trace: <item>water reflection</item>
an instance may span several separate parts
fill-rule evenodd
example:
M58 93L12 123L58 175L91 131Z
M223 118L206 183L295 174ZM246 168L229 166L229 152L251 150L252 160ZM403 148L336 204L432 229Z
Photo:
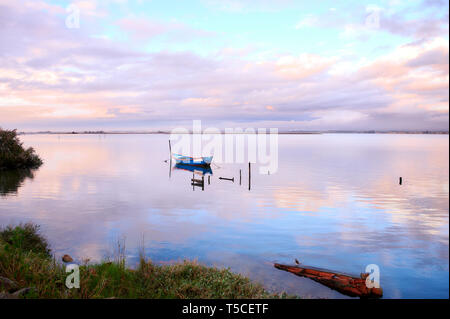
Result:
M173 168L174 170L178 170L186 172L192 173L192 178L188 179L190 180L190 184L192 187L192 189L194 192L196 187L200 188L203 192L205 189L205 183L210 184L210 178L212 174L212 170L210 166L196 166L177 163ZM205 180L205 176L207 176L207 180Z
M137 248L144 234L149 257L156 261L167 261L188 258L215 265L227 267L264 283L267 287L313 297L341 297L318 284L274 269L272 262L292 263L295 257L305 264L359 274L367 264L375 263L380 266L384 297L423 298L431 297L448 298L448 158L448 136L396 135L284 135L279 138L279 168L276 174L259 175L257 166L252 167L252 189L248 191L248 164L222 164L210 172L200 172L194 176L211 179L211 184L202 191L192 192L193 171L168 167L167 135L106 135L100 139L95 136L22 136L26 144L34 146L45 161L32 183L23 183L18 196L4 196L0 198L0 224L29 221L41 224L56 253L99 260L107 254L111 244L118 235L125 235L131 265L138 256ZM239 180L242 171L242 183L218 180L222 176ZM398 184L398 176L403 176L403 185Z
M22 185L25 179L34 179L34 171L30 169L19 169L17 170L8 170L4 171L0 170L0 196L14 195L18 193L18 188Z
M209 175L213 175L213 172L210 166L206 167L196 166L181 164L177 164L172 168L175 170L182 170L186 171L191 172L194 174L202 176Z

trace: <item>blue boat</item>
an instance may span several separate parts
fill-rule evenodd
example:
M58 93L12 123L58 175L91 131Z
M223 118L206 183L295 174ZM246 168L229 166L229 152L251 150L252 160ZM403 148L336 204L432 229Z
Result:
M177 164L189 165L194 166L206 167L210 166L213 157L212 156L195 158L178 154L172 154L172 155L175 160Z

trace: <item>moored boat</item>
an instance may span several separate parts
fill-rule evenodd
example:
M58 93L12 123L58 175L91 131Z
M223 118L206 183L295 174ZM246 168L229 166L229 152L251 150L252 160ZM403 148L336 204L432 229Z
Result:
M200 157L196 158L182 155L178 154L172 154L172 155L175 160L177 164L189 165L196 166L210 166L213 157L212 156L206 157Z

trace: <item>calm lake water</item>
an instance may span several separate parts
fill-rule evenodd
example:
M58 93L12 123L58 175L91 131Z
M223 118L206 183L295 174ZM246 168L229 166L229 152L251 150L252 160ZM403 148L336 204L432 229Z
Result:
M304 264L358 275L369 264L378 264L381 274L380 279L385 298L449 298L449 139L448 135L323 134L319 135L279 135L279 168L275 174L259 174L256 165L252 171L252 189L248 190L248 164L220 164L212 166L211 184L194 190L190 183L192 172L174 169L169 176L168 135L26 135L20 137L27 146L33 146L46 163L34 173L0 174L0 225L30 221L39 224L57 256L67 253L79 260L89 257L93 262L113 255L117 240L125 240L128 265L133 266L137 263L139 249L144 241L147 256L156 262L171 262L186 259L197 259L204 264L230 268L262 283L269 289L311 297L342 298L346 297L312 281L273 268L273 262L293 264L295 257ZM222 177L235 177L235 183L218 179ZM239 168L243 173L241 186L239 183ZM399 186L399 176L403 176L403 185Z

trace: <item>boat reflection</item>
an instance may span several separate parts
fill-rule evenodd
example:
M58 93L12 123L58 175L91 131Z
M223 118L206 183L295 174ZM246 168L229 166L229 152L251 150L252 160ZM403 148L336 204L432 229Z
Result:
M210 166L206 167L199 166L195 166L183 164L177 164L172 168L175 170L183 170L191 172L197 175L203 176L208 175L214 175Z
M190 180L191 185L193 190L195 190L195 187L199 187L203 192L205 188L205 176L208 175L208 179L207 180L208 184L210 184L210 176L214 174L213 173L212 170L210 166L198 166L188 165L180 163L178 163L172 168L175 170L183 170L192 173L192 177ZM200 178L195 178L196 175L202 177Z

